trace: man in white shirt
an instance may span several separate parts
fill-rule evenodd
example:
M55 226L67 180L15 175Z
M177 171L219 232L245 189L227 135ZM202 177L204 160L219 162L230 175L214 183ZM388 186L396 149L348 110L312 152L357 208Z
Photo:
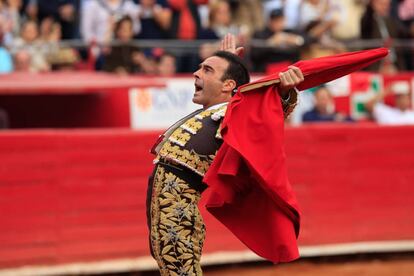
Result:
M410 94L410 87L408 82L404 81L397 81L392 84L387 92L395 95L395 106L393 107L389 106L382 102L383 97L384 98L385 94L381 93L374 99L367 104L367 109L372 112L372 115L378 124L387 125L414 125L414 110L411 109Z
M139 13L140 7L131 0L95 0L93 1L87 1L83 4L81 20L81 34L84 40L84 41L88 42L94 41L98 43L105 43L111 41L113 37L113 29L117 21L124 16L129 15L133 21L133 28L134 34L138 34L140 30Z

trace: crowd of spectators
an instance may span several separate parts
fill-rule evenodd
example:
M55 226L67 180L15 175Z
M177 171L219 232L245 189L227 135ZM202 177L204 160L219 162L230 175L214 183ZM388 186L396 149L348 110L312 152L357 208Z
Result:
M246 58L253 71L264 71L273 63L293 61L347 51L346 42L355 39L379 39L378 45L391 47L390 59L370 69L388 72L413 69L410 49L393 46L393 39L410 39L414 33L414 0L244 0L0 0L0 72L23 71L42 71L83 68L121 73L159 74L159 65L163 53L173 53L176 72L192 72L201 60L217 49L216 41L228 33L236 35L240 43L248 48ZM175 51L169 48L168 39L182 40L183 45L197 40L206 41L184 51ZM152 47L141 47L140 41L154 41Z
M385 46L390 49L390 55L384 60L375 64L369 69L376 72L389 73L413 69L412 48L398 46L394 42L414 37L414 0L213 0L0 0L0 74L16 71L41 72L56 70L99 70L121 74L141 74L171 76L177 73L194 71L201 60L207 57L219 48L218 42L226 33L232 33L246 49L245 59L253 72L270 72L275 65L292 63L300 59L307 59L356 49L347 48L352 41L375 42L361 45L359 49ZM328 89L322 87L313 94L314 100L313 108L303 115L302 121L352 121L348 118L335 112L332 106L332 97ZM381 109L371 104L366 107L375 118ZM182 47L178 50L170 45L169 40L179 41Z

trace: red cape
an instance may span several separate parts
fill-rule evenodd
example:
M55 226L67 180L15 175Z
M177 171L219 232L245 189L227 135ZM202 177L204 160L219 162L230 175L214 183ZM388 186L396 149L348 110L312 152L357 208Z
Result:
M242 86L230 102L223 123L222 134L224 142L208 172L204 178L204 182L210 187L210 195L206 204L207 210L227 227L244 243L257 254L276 263L290 261L299 257L296 239L299 233L300 215L296 199L289 183L286 170L284 146L284 118L280 98L277 92L278 74L274 74L261 80ZM389 52L385 49L375 49L298 62L294 65L300 68L306 78L297 88L304 89L321 84L360 69L383 57Z

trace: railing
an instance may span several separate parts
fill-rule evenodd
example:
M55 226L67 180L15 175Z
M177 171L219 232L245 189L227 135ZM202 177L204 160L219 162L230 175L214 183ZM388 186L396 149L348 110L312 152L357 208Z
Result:
M149 48L156 48L158 47L163 48L173 53L181 53L192 52L199 49L200 46L209 43L211 44L218 43L218 40L179 40L175 39L167 40L160 40L132 40L128 44L132 46L137 46L144 49ZM392 47L398 49L414 49L414 39L395 39L385 41L381 39L367 39L369 40L353 39L355 40L339 41L350 51L355 50L379 47ZM122 43L116 40L103 44L93 42L93 43L88 42L78 39L72 40L62 40L56 43L44 43L44 45L51 44L56 45L56 44L62 47L85 48L89 48L90 46L105 47L120 45ZM253 39L245 43L243 46L249 49L253 47L256 49L265 48L277 48L279 47L270 46L265 40ZM279 49L285 49L287 48L281 47ZM295 48L299 49L304 46Z

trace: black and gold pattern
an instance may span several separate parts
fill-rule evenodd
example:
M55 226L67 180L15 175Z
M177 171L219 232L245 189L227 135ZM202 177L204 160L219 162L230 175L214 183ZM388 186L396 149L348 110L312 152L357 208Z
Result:
M173 161L193 171L201 176L204 176L213 160L216 155L210 155L206 156L197 154L196 152L187 150L180 147L176 145L172 145L168 140L163 146L158 156L155 161L156 163L159 157L165 158Z
M193 276L202 275L200 263L201 253L205 236L205 227L201 216L197 206L200 198L200 193L194 189L185 181L177 176L166 167L158 165L154 176L151 205L151 217L150 234L151 246L162 276L166 275L181 276Z
M221 139L220 133L217 132L217 129L220 124L220 120L223 118L226 111L227 105L224 105L218 108L209 110L205 110L187 120L180 126L176 128L163 144L158 153L154 161L155 165L160 158L172 161L191 170L201 176L204 176L213 160L214 159L217 148L212 147L210 152L207 154L201 154L198 152L198 148L187 147L188 142L192 139L204 139L204 135L200 135L200 131L204 128L213 128L214 138ZM206 120L209 120L216 123L211 123L206 127Z
M172 134L169 138L168 140L172 142L181 146L185 146L188 141L189 141L191 137L191 133L186 132L181 129L182 128L177 128Z
M200 263L201 253L205 235L205 227L197 206L201 193L207 186L202 182L202 178L209 169L222 142L221 132L222 120L225 115L227 106L223 105L219 107L192 114L179 121L163 135L163 139L154 148L157 155L154 161L156 167L149 181L147 203L147 215L150 232L151 249L160 269L161 275L186 276L193 275L197 276L202 274ZM289 97L286 101L282 101L283 109L286 117L292 110L297 99L296 94Z
M206 117L210 116L214 113L218 111L216 110L205 110L186 121L186 122L174 131L168 139L171 142L179 145L184 147L191 137L191 135L197 134L197 133L203 126L201 119L202 120Z

